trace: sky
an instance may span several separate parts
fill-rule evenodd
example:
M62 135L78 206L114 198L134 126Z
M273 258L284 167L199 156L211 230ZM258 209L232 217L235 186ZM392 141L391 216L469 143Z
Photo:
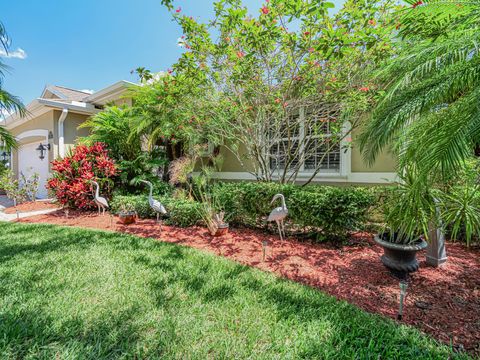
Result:
M81 90L90 90L97 91L120 80L137 81L136 76L129 73L135 68L142 66L155 72L167 70L177 60L183 49L177 46L177 40L182 34L180 28L171 20L171 16L158 0L0 0L0 20L4 25L12 41L8 58L0 51L1 59L12 68L5 78L4 89L21 98L25 105L39 96L46 85L59 85ZM176 0L175 7L180 6L183 12L205 21L213 16L212 0ZM251 12L256 15L265 0L243 0ZM338 7L342 0L330 0Z

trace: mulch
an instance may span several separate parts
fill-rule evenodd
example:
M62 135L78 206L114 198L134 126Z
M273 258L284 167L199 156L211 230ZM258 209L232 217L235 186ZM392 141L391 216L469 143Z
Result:
M374 242L371 233L354 233L350 245L339 248L326 244L315 244L290 238L282 242L276 235L250 229L232 229L226 236L214 238L202 227L179 228L164 225L161 232L154 220L140 219L134 224L126 226L119 223L116 217L70 211L68 219L62 210L49 214L21 219L20 222L35 223L39 222L62 225L101 229L155 238L161 241L185 245L230 258L240 263L275 273L283 277L315 287L340 299L345 300L371 313L378 313L393 319L397 317L399 293L399 281L378 260L383 250ZM473 355L480 355L480 250L468 249L460 244L448 243L447 249L448 261L440 269L426 266L424 254L419 252L420 270L410 276L402 323L414 326L441 341ZM268 244L266 261L262 260L262 244L266 240Z
M5 209L4 213L9 214L15 214L17 211L21 213L28 212L44 210L57 209L59 208L59 205L53 203L49 201L37 201L33 202L31 201L29 202L25 202L16 206L12 207L9 207Z

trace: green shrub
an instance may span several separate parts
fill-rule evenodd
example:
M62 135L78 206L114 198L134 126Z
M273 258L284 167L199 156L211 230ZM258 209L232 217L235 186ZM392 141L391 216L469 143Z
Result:
M299 186L257 182L243 182L231 183L220 182L213 184L211 191L228 215L228 221L233 224L254 227L265 227L265 219L275 205L270 204L272 197L277 193L285 194L289 215L288 221L298 227L305 229L313 229L317 234L317 238L321 240L342 240L346 238L348 232L362 228L367 220L368 211L376 199L375 193L370 188L357 187L309 186L304 188ZM159 198L168 211L166 219L167 224L185 227L191 226L201 222L198 202L185 199L179 199L165 196ZM155 213L150 209L147 196L126 196L116 195L113 200L111 206L114 212L118 211L119 203L126 201L131 202L140 217L155 217Z
M314 228L318 233L318 238L332 240L345 238L349 231L356 230L362 227L367 219L368 211L376 199L371 189L359 187L308 186L304 187L292 185L283 185L275 183L247 182L237 183L217 183L213 185L212 191L230 217L230 222L250 226L259 226L264 218L269 214L273 207L270 203L273 196L277 193L281 193L285 195L286 200L289 211L289 221L295 225L304 228Z
M317 190L311 192L310 189L294 191L291 197L290 211L289 214L295 224L304 227L314 227L320 229L320 239L342 239L346 237L349 231L358 230L365 224L369 207L373 204L374 198L370 191L366 188L354 187L337 187L323 186Z
M165 220L166 224L184 227L192 226L201 221L198 209L199 209L199 204L193 201L182 199L177 199L170 197L161 197L157 199L165 206L168 213ZM156 213L151 209L148 200L148 196L144 195L115 195L111 203L111 209L113 213L118 213L120 209L121 204L130 204L141 218L152 218L156 217Z
M195 225L202 221L200 214L200 203L190 200L170 198L166 198L160 199L166 208L168 212L168 216L165 222L170 225L174 225L182 227L187 227Z
M144 218L148 218L156 216L155 212L151 209L149 205L148 198L146 195L115 195L112 200L110 204L111 211L115 214L119 214L122 204L128 205L134 208L139 217Z

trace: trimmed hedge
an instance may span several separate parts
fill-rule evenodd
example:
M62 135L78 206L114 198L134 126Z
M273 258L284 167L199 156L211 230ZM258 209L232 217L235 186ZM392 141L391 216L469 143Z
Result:
M266 218L275 205L270 204L271 200L275 194L280 193L284 194L289 212L288 221L297 227L311 230L317 233L318 240L341 240L347 237L349 231L361 229L367 221L368 211L376 199L375 192L370 188L358 187L311 186L303 187L273 183L249 182L226 183L219 182L212 185L211 190L213 196L218 203L222 205L226 213L226 220L233 224L254 227L264 227ZM187 227L201 222L198 202L164 196L159 198L166 208L168 212L166 223L183 227ZM127 202L133 205L140 217L156 217L155 213L150 209L147 196L124 196L116 195L113 200L111 206L113 212L118 212L121 202Z
M310 186L304 187L271 183L251 182L225 183L220 182L213 185L212 190L213 194L224 207L230 222L250 226L260 226L259 220L269 214L273 207L270 203L273 196L277 193L284 194L289 212L289 221L298 227L307 228L315 228L319 235L319 239L333 240L346 237L349 231L360 229L366 223L369 209L374 203L377 198L371 188L359 187Z
M196 225L201 219L198 210L200 206L197 202L181 199L177 199L169 197L160 197L159 199L166 209L168 214L165 220L166 224L186 227ZM132 205L140 218L151 218L156 217L156 213L150 208L147 195L116 195L111 202L111 209L113 213L118 213L121 205L127 203Z

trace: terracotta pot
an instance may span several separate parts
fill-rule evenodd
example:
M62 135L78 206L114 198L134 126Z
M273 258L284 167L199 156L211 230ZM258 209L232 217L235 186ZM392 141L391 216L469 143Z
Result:
M387 232L382 234L377 234L374 238L377 243L383 247L384 253L381 257L381 261L387 268L398 271L411 273L418 270L419 266L416 256L417 252L427 247L427 243L423 238L419 237L410 244L406 245L389 241L390 236Z
M218 225L218 227L214 235L216 237L222 236L228 233L229 228L229 224L225 223L226 224L222 224Z
M125 212L127 213L120 212L119 215L119 220L122 224L127 225L134 223L135 223L136 219L136 212Z

